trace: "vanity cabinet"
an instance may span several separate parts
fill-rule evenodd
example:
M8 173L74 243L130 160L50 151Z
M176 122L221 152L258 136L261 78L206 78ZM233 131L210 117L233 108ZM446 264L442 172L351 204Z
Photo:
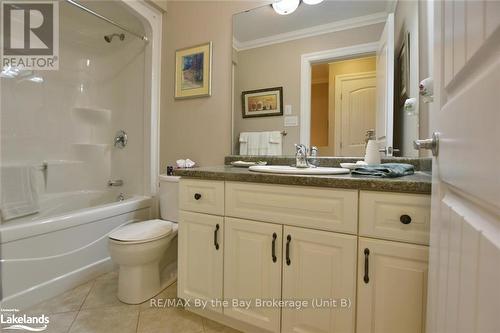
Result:
M224 228L223 217L184 211L180 211L179 216L180 220L178 234L178 297L187 300L199 299L208 301L215 300L222 300L223 294L223 263L224 241L223 236ZM212 310L222 312L221 307L213 307Z
M428 249L425 245L428 241L429 196L315 187L180 179L179 268L178 294L180 298L223 299L228 303L201 314L248 332L321 333L424 332ZM308 306L255 306L255 300L306 301ZM233 304L233 300L253 300L249 308L243 303Z
M309 306L302 309L287 307L282 309L282 332L324 333L331 332L354 332L355 314L356 277L356 260L357 240L355 236L296 227L284 226L283 243L284 252L283 261L283 299L290 300L298 300L321 301L316 309ZM346 300L345 308L342 299ZM336 302L335 306L332 301Z
M427 290L428 255L428 247L419 245L408 244L397 242L372 239L360 238L358 252L358 272L357 333L425 333L425 322Z
M225 217L225 240L226 244L224 256L224 298L230 301L234 299L242 300L263 299L269 300L274 299L281 299L281 286L282 274L281 263L282 259L281 252L282 226L277 224L265 223ZM256 307L252 305L249 309L242 306L230 306L224 309L225 315L237 319L273 332L280 332L280 309L275 307Z

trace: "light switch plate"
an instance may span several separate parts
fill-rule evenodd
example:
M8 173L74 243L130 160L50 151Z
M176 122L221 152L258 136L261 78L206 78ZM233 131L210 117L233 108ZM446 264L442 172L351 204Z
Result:
M287 116L285 117L284 118L284 126L287 127L293 127L298 126L298 116Z
M284 114L287 115L291 115L292 113L292 105L285 105L284 108Z

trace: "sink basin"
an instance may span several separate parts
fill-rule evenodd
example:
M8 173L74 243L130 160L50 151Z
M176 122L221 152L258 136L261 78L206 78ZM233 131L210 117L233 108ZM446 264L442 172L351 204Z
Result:
M266 173L290 174L313 175L325 175L342 174L346 174L350 172L350 169L341 168L327 167L305 168L298 168L290 166L270 165L261 165L257 166L253 166L249 167L250 171Z

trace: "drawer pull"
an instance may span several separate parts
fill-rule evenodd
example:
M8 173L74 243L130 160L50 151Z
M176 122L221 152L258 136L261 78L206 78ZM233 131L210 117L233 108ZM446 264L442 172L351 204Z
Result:
M219 248L218 237L218 233L220 226L219 228L219 224L216 224L216 227L214 233L214 245L216 250L220 249Z
M363 279L366 284L369 282L369 258L370 250L367 248L365 248L364 253L365 257L364 262L364 277Z
M400 216L400 222L406 225L411 223L412 221L411 217L408 215L405 214Z
M287 236L286 251L286 264L289 265L291 264L290 253L290 249L291 235L289 235Z
M273 233L272 248L272 261L275 262L277 261L276 252L276 244L277 234L275 233Z
M202 196L200 193L196 193L195 192L194 197L195 200L199 200Z

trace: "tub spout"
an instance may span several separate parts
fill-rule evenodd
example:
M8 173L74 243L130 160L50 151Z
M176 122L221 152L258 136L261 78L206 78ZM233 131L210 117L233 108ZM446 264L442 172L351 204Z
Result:
M109 180L107 184L109 185L107 186L123 186L123 180Z

